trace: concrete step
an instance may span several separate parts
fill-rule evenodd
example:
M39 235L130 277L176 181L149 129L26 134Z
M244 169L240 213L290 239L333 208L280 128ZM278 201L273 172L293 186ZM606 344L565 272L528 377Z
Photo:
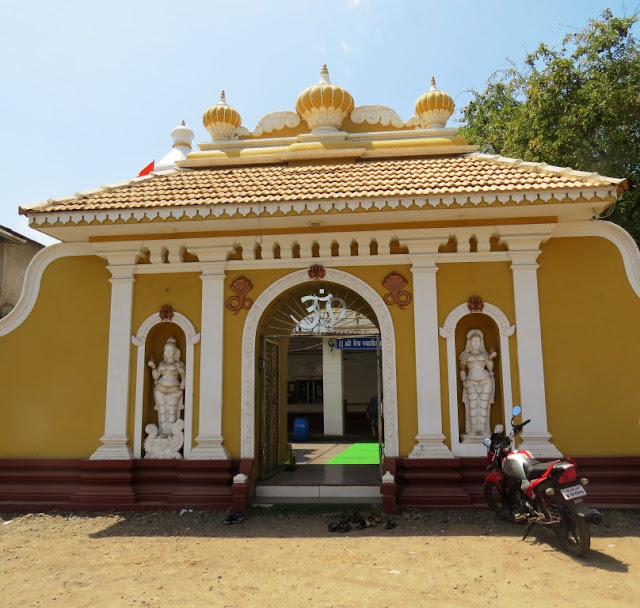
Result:
M251 501L255 504L271 503L275 504L296 503L300 504L313 503L345 503L368 504L380 504L382 500L379 485L365 486L361 485L353 486L345 486L323 485L280 486L258 485L256 489L256 496Z

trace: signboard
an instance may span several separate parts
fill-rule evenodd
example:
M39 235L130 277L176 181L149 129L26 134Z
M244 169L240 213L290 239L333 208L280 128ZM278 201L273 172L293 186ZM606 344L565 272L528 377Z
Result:
M318 379L322 379L323 375L322 360L310 361L311 360L303 361L297 361L295 366L296 368L294 375L295 379L305 380Z
M336 339L336 346L338 349L359 350L372 350L377 349L378 345L379 337L375 336L367 336L361 337L342 338Z

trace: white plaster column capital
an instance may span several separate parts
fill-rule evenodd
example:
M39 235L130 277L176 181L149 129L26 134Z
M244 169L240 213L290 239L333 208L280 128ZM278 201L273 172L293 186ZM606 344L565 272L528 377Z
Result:
M508 254L511 261L511 266L512 270L536 270L540 267L536 260L542 251L535 249L537 250L525 251L509 251Z
M407 247L409 251L409 257L412 262L418 262L418 259L431 256L435 259L438 253L439 248L447 243L449 239L449 233L443 231L439 234L433 235L431 231L419 231L414 232L411 236L401 237L400 245Z
M412 264L411 271L414 276L418 274L434 274L438 272L439 268L436 262L437 258L437 254L416 254L408 256Z
M135 266L131 266L123 267L120 266L116 267L111 266L107 266L107 268L111 273L112 276L108 279L112 285L119 284L132 284L135 280L134 276Z
M141 243L128 241L115 241L117 242L99 243L92 244L95 254L107 260L109 269L113 268L112 275L117 277L120 272L116 269L121 267L125 273L128 271L127 267L134 267L142 254Z
M201 272L200 277L202 281L206 281L224 279L226 275L225 270L226 262L208 262L201 265Z
M204 243L198 242L190 243L188 247L189 252L197 256L199 261L202 265L212 263L225 263L228 255L235 249L234 242L232 241L222 243Z

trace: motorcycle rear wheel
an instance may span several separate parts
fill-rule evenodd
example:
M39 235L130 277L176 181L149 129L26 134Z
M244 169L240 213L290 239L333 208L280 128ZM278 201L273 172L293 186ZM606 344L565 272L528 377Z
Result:
M590 534L588 525L584 518L579 516L564 505L561 510L560 522L552 527L560 543L565 550L572 555L579 557L585 554L590 549Z
M490 508L499 518L512 523L516 522L517 504L517 491L509 481L505 482L505 486L501 489L496 482L488 481L484 485L484 496L487 503Z

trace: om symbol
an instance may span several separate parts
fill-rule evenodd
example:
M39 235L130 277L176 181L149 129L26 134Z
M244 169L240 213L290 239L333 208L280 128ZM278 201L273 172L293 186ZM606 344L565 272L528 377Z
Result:
M345 317L347 308L344 300L329 294L325 296L308 295L301 298L302 304L310 302L306 309L309 314L304 319L298 320L290 314L291 319L296 322L301 331L325 332L331 329ZM324 311L320 310L320 302L325 303ZM337 310L333 307L337 302ZM321 289L321 294L325 291Z

